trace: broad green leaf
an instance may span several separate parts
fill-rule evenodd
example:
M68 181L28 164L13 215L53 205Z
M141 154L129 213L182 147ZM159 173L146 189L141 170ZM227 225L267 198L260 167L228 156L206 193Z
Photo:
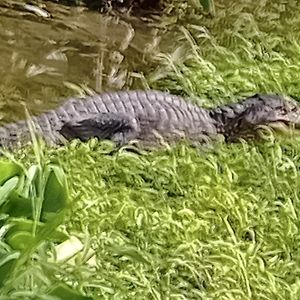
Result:
M71 288L64 284L60 283L51 289L48 294L52 296L54 296L53 300L64 300L68 299L77 300L92 300L93 298L86 296L82 295L77 291Z
M15 176L6 181L0 188L0 207L7 199L7 198L12 191L17 186L18 182L18 176Z
M17 249L22 249L23 245L22 244L26 234L28 234L27 245L31 241L30 237L34 238L33 235L34 221L23 219L10 219L7 223L10 227L5 235L5 240L12 248ZM49 226L49 230L52 233L42 239L50 239L53 241L61 242L65 241L68 237L67 235L60 231L55 228L50 228L50 225L39 222L37 225L36 237L40 238L40 236L45 228Z
M47 167L49 173L46 184L44 192L44 200L43 202L42 213L45 218L45 214L54 213L66 208L68 205L68 192L65 174L60 166L52 165Z
M2 286L5 280L10 274L12 270L14 262L19 258L20 253L18 252L10 252L12 253L8 253L0 254L0 286Z
M33 237L31 232L23 231L20 231L10 234L9 235L6 239L7 244L9 244L13 249L18 250L22 250L24 249L30 244L34 241L34 237Z
M1 212L6 213L13 217L27 217L32 218L32 203L31 199L24 197L18 193L14 190L9 194L8 201L2 206L1 211Z
M0 161L0 184L1 186L4 182L13 177L19 175L23 173L23 171L22 166L10 161Z

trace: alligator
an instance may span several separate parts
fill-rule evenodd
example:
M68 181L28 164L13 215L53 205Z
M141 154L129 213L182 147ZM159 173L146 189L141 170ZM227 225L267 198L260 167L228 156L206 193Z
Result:
M191 143L204 143L221 135L228 141L235 141L240 139L255 138L258 134L258 128L265 126L275 127L279 123L285 127L291 125L295 128L300 127L300 107L294 99L276 95L269 95L257 94L236 103L220 106L210 109L203 108L179 96L172 95L166 92L154 91L120 91L92 95L84 98L72 98L67 100L59 107L31 118L37 133L49 144L63 144L73 139L84 141L94 138L111 140L119 146L127 144L133 140L145 145L159 144L163 142L173 143L183 138ZM27 119L13 123L9 123L0 127L0 145L9 148L29 142L31 138Z

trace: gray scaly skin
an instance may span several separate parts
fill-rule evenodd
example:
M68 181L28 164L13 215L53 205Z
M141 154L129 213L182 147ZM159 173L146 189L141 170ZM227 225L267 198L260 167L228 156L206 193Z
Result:
M86 141L94 137L101 139L110 139L120 146L134 140L140 141L141 143L153 145L160 141L172 142L183 138L193 143L200 143L209 139L213 139L219 135L223 135L227 141L233 141L240 138L245 138L256 135L258 125L271 125L280 121L287 125L291 124L300 127L300 108L295 100L273 95L256 95L234 104L221 106L211 110L202 108L187 101L180 97L157 91L121 91L94 95L84 98L72 98L63 103L60 107L37 116L32 117L38 134L42 136L48 144L61 144L76 138ZM26 120L14 123L10 123L0 127L0 146L11 148L30 141L30 136Z

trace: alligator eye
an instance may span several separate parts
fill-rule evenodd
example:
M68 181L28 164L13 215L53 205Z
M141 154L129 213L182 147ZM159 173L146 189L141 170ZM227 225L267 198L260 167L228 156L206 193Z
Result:
M286 107L282 107L281 110L281 111L283 114L287 114L288 113L288 109Z
M280 113L285 114L286 110L284 107L280 107L282 108L278 109Z

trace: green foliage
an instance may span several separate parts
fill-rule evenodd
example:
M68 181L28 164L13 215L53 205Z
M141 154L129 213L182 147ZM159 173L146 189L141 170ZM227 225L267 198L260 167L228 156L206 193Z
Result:
M1 171L0 176L0 185L4 185L2 184L7 181L11 178L13 177L21 174L23 170L21 165L17 164L18 163L13 163L10 161L0 161L0 167Z
M38 149L21 149L16 155L27 167L4 164L0 191L3 213L10 214L9 235L2 239L0 256L1 280L6 282L2 295L11 299L36 299L37 295L44 299L79 297L84 293L100 299L300 299L299 267L300 259L299 243L300 185L300 149L298 136L276 138L267 132L263 143L217 144L199 149L193 149L185 145L138 155L122 150L114 155L110 155L113 145L107 142L98 143L94 141L85 144L75 141L66 147L46 150L45 154L39 154ZM157 59L157 70L146 76L152 88L168 89L179 94L201 97L207 106L232 101L256 92L275 92L288 94L299 99L299 8L295 1L227 1L216 1L216 18L193 15L184 15L190 19L184 26L174 25L176 40L180 46L171 53L160 55ZM57 230L62 221L62 215L55 217L54 211L68 205L61 167L65 171L70 186L69 193L72 202L70 218L64 221L65 230L83 241L79 252L73 244L65 246L63 233ZM54 240L63 246L61 252L54 248ZM17 265L15 271L8 281L6 274ZM32 199L45 199L31 206ZM32 231L40 239L32 239ZM53 261L49 260L49 253L53 253ZM3 214L1 223L8 221ZM184 10L186 3L178 2ZM54 205L47 198L56 199ZM48 161L60 163L47 165ZM47 188L48 184L58 191Z
M20 253L17 251L8 251L10 252L1 251L0 256L0 285L1 287L9 275L12 271L15 263L19 258L20 257Z
M0 160L0 205L1 227L0 262L0 282L1 290L0 295L6 295L11 294L13 299L14 291L17 286L15 283L16 278L25 276L23 268L33 262L33 256L36 251L50 243L60 243L66 240L68 236L57 228L63 222L65 213L69 206L69 199L65 174L60 166L52 163L46 163L43 159L43 154L37 140L34 138L34 147L35 157L38 163L28 168L28 170L22 165L11 160ZM66 297L74 299L90 299L73 290L64 283L60 283L46 290L49 284L44 287L44 298L40 290L39 294L40 299L66 299ZM52 276L46 272L48 268L43 268L45 273L43 277L48 278ZM46 261L50 261L45 251Z
M45 219L51 214L55 214L68 207L68 196L65 176L61 168L56 165L50 164L41 169L36 165L31 166L26 173L23 173L22 167L18 164L8 161L0 161L0 170L3 166L3 177L3 183L0 187L0 212L7 214L14 217L28 217L33 218L34 214L32 207L34 201L40 201L41 199L42 205L41 211L36 214L41 216L41 220ZM37 194L41 191L42 195ZM13 176L17 174L19 176Z
M46 300L61 300L65 299L80 300L92 300L93 298L80 295L73 290L69 288L65 285L59 284L52 288L50 292L49 291L49 296L43 298Z
M34 250L45 238L40 236L46 230L43 228L48 226L51 233L47 235L46 239L63 241L67 236L57 231L53 224L40 223L40 219L35 219L33 210L35 202L40 200L46 203L46 206L42 205L44 215L55 212L59 216L59 212L66 208L67 193L64 173L57 166L45 165L44 170L41 168L46 176L38 176L39 169L37 165L32 166L27 173L21 165L12 161L2 160L0 164L1 175L0 180L2 184L0 187L0 196L1 232L2 242L8 246L2 251L0 273L2 274L0 285L3 286L7 280L17 272L17 268L21 266L19 258L24 258L25 254L29 250ZM45 191L41 197L36 193L39 186ZM57 200L57 194L62 198L59 205L53 201ZM43 178L43 182L39 182L39 178ZM59 180L56 175L57 174L59 175ZM36 214L41 216L41 213ZM24 218L30 218L29 220Z
M298 299L300 291L298 284L300 253L297 246L300 242L299 235L300 187L299 182L300 152L298 137L277 139L268 134L262 144L216 144L213 149L192 149L184 145L179 145L175 148L138 155L124 151L110 156L111 144L106 142L98 144L94 140L84 145L75 141L67 147L47 152L46 157L60 161L70 179L70 196L75 200L72 209L72 221L66 225L69 232L84 232L91 237L91 243L96 252L96 266L88 271L88 264L81 261L76 268L78 282L98 299L110 299L115 296L124 299L166 298L170 295L175 298L180 295L188 299L227 299L231 298L250 299L274 299L278 297L285 299Z
M147 76L151 88L166 89L178 94L188 95L197 100L202 99L206 105L213 106L220 103L229 102L259 92L286 94L300 99L300 63L300 50L299 20L298 16L300 12L299 7L295 1L287 2L283 0L274 2L270 0L266 1L217 1L216 6L216 14L214 18L193 15L186 18L186 25L174 25L177 31L176 39L179 46L170 53L161 53L157 58L158 66L155 71Z

